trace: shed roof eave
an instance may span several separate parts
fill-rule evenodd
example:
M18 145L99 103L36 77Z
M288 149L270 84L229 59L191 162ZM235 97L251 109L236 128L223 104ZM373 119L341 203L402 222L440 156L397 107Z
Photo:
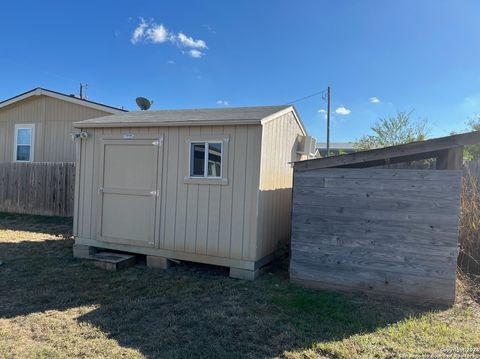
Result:
M262 106L222 108L186 109L143 111L136 111L118 115L105 116L93 119L76 122L74 126L78 128L97 127L126 127L149 126L161 127L166 126L196 126L219 125L263 124L269 121L273 120L286 113L292 113L302 132L306 134L306 130L301 121L293 106L279 105L281 106Z
M290 112L292 112L294 117L304 136L307 136L308 134L304 125L301 119L294 106L292 105L291 105L286 108L270 115L266 117L261 120L262 125L272 120Z
M84 121L72 123L74 128L122 128L129 127L127 128L144 127L176 127L199 126L213 126L248 125L261 125L261 121L256 119L252 120L238 120L202 121L174 121L152 122L106 122L102 123L94 122L89 123Z

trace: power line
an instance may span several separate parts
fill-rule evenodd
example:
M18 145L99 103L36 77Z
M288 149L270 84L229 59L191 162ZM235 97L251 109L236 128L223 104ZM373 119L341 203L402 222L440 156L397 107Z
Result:
M285 105L291 104L308 99L309 98L316 96L320 94L324 95L327 91L327 89L325 89L320 91L319 91L301 98L285 103Z
M330 119L331 113L330 115L331 95L331 89L329 85L326 89L322 90L292 101L285 104L286 105L292 104L297 102L302 101L321 94L322 95L322 99L327 101L327 114L326 118L327 126L327 139L326 137L327 143L327 152L326 156L328 157L329 156L330 144Z

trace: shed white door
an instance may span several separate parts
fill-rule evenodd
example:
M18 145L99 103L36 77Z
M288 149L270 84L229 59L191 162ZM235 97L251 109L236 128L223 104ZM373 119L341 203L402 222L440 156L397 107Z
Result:
M159 198L161 181L157 181L161 175L162 143L162 139L153 139L102 139L102 149L100 165L99 211L100 217L98 239L105 242L109 242L142 246L154 246L155 236L155 216L156 204Z

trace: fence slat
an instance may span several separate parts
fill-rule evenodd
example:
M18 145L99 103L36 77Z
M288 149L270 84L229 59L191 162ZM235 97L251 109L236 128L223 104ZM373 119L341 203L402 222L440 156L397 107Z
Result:
M317 169L295 172L292 213L292 233L290 271L290 279L295 283L326 289L334 287L348 291L372 291L402 297L406 296L425 301L453 303L455 296L455 279L457 254L458 220L462 171L432 170L379 169Z
M69 217L73 216L73 210L75 174L75 163L46 163L38 162L36 163L0 163L0 212L18 213Z

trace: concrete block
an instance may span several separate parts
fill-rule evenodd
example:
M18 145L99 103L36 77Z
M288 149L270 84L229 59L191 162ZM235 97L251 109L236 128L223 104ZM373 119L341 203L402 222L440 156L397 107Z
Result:
M89 257L97 252L97 248L91 246L85 245L74 244L73 247L73 256L77 258L91 259Z
M254 280L264 272L264 268L262 268L254 270L249 270L231 267L230 266L230 271L229 276L232 278L247 280L251 280L252 281Z
M171 261L167 258L166 257L154 256L147 255L146 258L146 263L147 267L152 268L164 269L168 269L171 265Z

